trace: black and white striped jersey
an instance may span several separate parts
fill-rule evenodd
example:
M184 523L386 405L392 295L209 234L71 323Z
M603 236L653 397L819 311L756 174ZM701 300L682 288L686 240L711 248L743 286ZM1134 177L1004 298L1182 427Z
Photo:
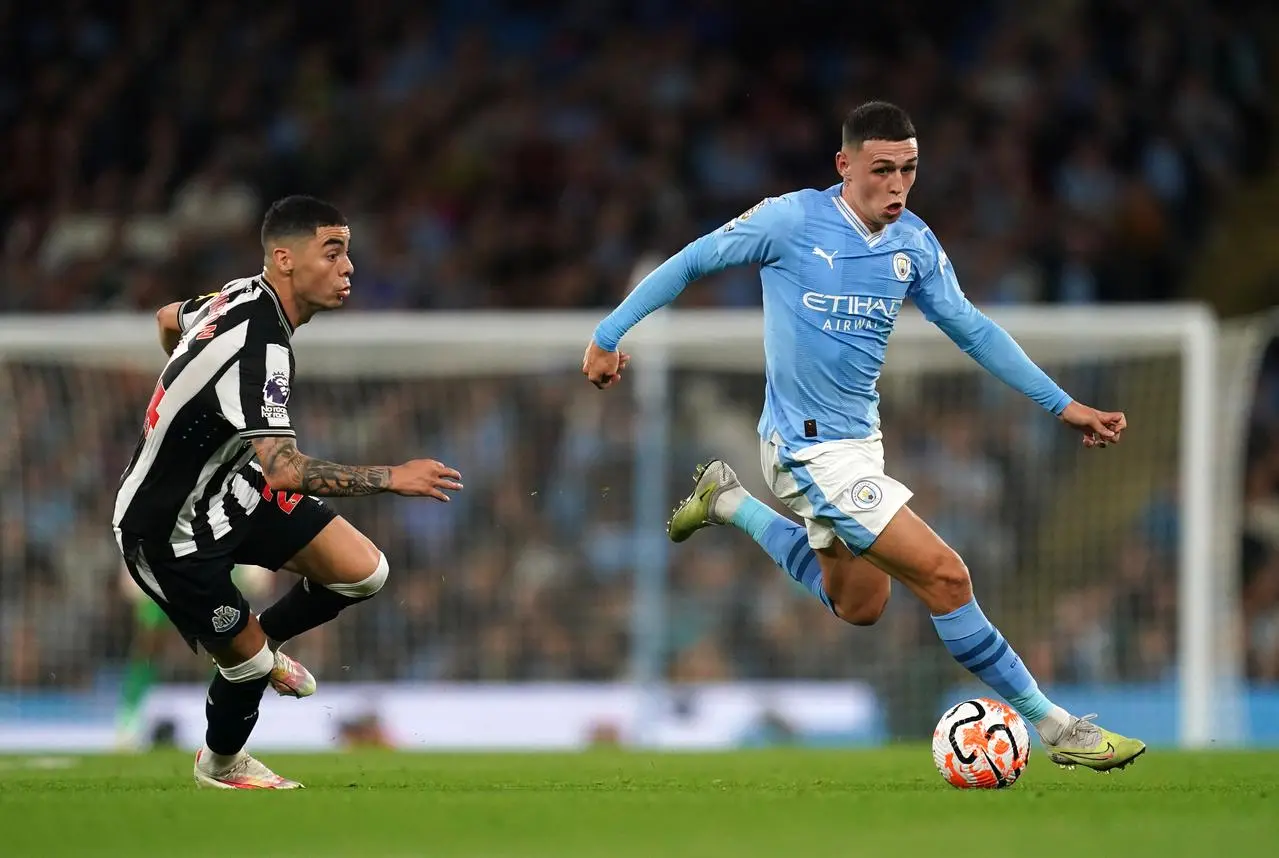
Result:
M230 282L219 292L186 301L179 307L182 337L160 377L145 413L141 438L120 483L113 516L114 529L158 546L168 545L174 557L221 554L232 549L243 537L249 515L270 491L254 461L253 437L294 436L287 407L295 365L290 340L293 329L274 290L262 275Z

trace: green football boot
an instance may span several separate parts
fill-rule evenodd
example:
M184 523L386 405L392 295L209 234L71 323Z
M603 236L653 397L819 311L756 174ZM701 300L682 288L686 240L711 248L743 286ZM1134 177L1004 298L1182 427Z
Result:
M728 521L716 514L716 502L726 492L741 489L740 482L732 469L721 460L713 460L696 468L695 475L695 486L693 492L676 507L667 525L668 536L675 543L683 542L698 530L708 526L724 524Z
M1101 772L1108 772L1128 766L1146 751L1146 745L1140 740L1129 738L1101 728L1092 722L1096 715L1090 714L1074 720L1055 744L1044 743L1050 760L1064 767L1082 766Z

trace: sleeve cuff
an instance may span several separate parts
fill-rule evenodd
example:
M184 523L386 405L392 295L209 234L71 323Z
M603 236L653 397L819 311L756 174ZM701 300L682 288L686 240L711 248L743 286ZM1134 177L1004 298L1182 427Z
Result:
M604 350L610 352L616 351L621 337L615 337L611 331L605 332L603 323L596 329L592 338L595 345Z
M242 430L238 432L241 438L247 440L255 438L274 437L297 437L294 429L287 427L277 427L273 428L265 428Z

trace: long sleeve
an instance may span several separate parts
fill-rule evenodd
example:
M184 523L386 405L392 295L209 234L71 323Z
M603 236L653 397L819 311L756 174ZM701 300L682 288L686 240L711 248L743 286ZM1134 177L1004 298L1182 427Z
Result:
M1024 351L1008 333L974 306L963 293L949 260L931 232L926 235L935 258L930 260L930 268L912 288L909 294L928 320L939 328L959 347L990 373L1055 415L1060 415L1072 400Z
M613 351L627 332L649 314L674 301L690 283L713 273L732 267L750 264L768 264L779 258L781 241L802 217L802 206L789 196L767 198L721 227L691 242L644 278L618 307L599 323L595 331L594 342L603 349Z

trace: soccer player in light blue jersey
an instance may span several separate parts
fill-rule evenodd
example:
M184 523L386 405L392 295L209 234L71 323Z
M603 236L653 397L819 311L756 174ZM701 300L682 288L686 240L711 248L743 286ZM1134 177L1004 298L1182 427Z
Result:
M912 491L885 473L876 388L888 339L903 301L910 300L958 346L991 373L1082 434L1084 447L1101 448L1120 441L1127 420L1121 412L1102 412L1075 401L1026 356L1014 340L968 301L936 236L905 204L920 160L914 126L902 108L878 101L859 106L847 118L835 164L842 182L824 190L807 189L765 199L715 231L695 240L656 269L598 326L584 356L583 373L600 389L616 384L630 357L617 348L624 334L648 314L674 300L693 280L732 266L760 264L763 293L766 398L759 426L762 466L771 490L806 524L797 526L746 492L729 465L717 459L698 469L695 491L677 507L668 528L671 540L681 542L706 525L732 525L748 533L781 567L841 619L856 625L874 624L884 609L895 577L927 605L939 637L958 662L1005 699L1035 727L1053 762L1107 771L1127 765L1146 750L1143 742L1110 732L1051 703L1014 650L978 606L964 561L907 505Z

